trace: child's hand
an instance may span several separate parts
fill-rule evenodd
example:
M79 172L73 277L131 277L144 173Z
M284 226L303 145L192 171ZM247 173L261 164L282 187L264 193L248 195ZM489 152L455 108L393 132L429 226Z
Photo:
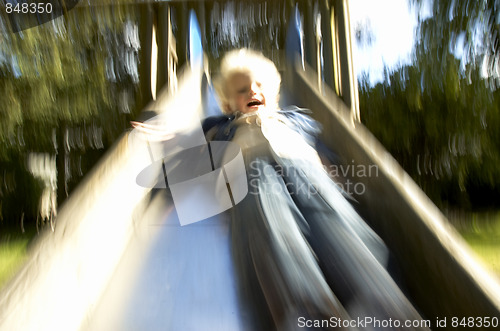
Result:
M147 135L148 140L153 141L164 141L172 139L175 135L175 134L167 131L160 125L151 124L147 124L142 122L131 121L130 123L134 129L139 131L139 132Z

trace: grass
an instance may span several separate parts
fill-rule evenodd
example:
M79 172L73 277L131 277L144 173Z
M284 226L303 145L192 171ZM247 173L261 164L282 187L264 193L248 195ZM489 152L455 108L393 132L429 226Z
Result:
M4 235L0 237L0 289L20 270L28 255L27 250L29 243L33 237L33 234L29 233L22 234L20 233L13 233L15 234Z
M471 234L467 233L462 235L471 247L479 256L486 264L493 271L500 276L500 238L492 238L488 236L482 235Z
M500 211L495 212L447 215L448 217L470 246L489 268L498 275L500 276ZM36 232L32 231L33 233L28 232L23 234L17 232L7 235L0 236L0 289L12 278L24 263L28 255L28 246Z
M500 211L494 212L485 212L469 214L454 218L450 216L450 221L453 223L472 249L494 273L500 276Z

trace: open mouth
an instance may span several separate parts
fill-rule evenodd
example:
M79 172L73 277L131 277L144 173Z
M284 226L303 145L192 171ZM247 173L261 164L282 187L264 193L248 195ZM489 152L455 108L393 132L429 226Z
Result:
M247 107L254 107L262 105L262 102L258 100L253 100L247 104Z

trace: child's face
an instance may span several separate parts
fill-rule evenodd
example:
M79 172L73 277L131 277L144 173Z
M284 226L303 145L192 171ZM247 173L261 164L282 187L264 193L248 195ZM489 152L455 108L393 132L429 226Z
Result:
M265 108L268 103L265 102L276 98L276 96L270 96L268 92L265 89L264 85L258 79L247 73L235 73L228 79L227 84L228 99L229 105L232 111L238 111L242 113L247 113L256 111Z

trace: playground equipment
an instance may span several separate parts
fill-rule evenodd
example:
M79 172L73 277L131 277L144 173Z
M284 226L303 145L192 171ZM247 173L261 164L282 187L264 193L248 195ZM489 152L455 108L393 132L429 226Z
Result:
M167 329L244 330L249 324L244 310L240 309L230 255L228 219L222 214L191 225L181 227L167 190L151 190L138 186L135 181L137 174L151 163L151 151L145 146L131 144L127 132L59 210L56 231L43 236L23 270L0 294L0 330L102 330ZM483 268L442 214L390 155L359 121L358 99L350 43L347 1L256 2L247 5L265 22L266 14L276 5L281 23L287 29L286 38L278 33L276 39L282 47L271 55L283 73L283 93L285 101L313 110L313 115L323 126L323 141L340 157L339 166L359 165L377 168L377 175L343 179L354 181L363 187L363 194L357 195L354 204L360 213L384 240L394 255L405 290L424 318L434 323L438 319L457 317L500 317L500 290L497 280ZM199 53L208 48L209 22L218 13L225 13L222 21L238 13L240 2L162 2L142 4L141 10L155 19L144 19L141 34L152 46L144 53L147 61L141 70L153 78L141 89L154 99L144 108L145 112L161 112L189 102L200 117L211 115L217 111L210 86L211 60L209 56L200 61ZM176 36L172 28L172 12L177 14ZM152 65L151 59L157 59L157 65Z

